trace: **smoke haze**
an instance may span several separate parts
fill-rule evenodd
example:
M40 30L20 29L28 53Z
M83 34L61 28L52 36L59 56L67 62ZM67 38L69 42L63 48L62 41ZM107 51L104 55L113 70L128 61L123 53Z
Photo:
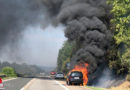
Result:
M0 0L0 50L0 61L5 61L21 63L25 62L31 64L36 64L42 66L56 66L56 60L59 48L60 48L62 44L65 39L64 37L64 33L61 31L65 28L64 27L60 25L56 27L52 27L54 26L50 25L51 21L50 23L51 16L50 18L49 15L47 11L47 8L44 7L42 0ZM50 56L47 56L51 54L51 58Z
M74 54L71 60L72 62L72 66L73 66L78 62L86 62L89 64L88 71L91 76L92 77L94 73L99 74L99 72L96 72L101 65L106 64L107 60L106 56L109 50L112 39L112 35L108 27L109 27L109 18L110 20L109 8L106 4L106 0L0 0L0 41L0 45L1 47L6 44L10 45L12 49L13 47L17 48L14 44L19 41L17 41L21 36L21 32L24 32L28 26L35 26L38 22L41 26L42 23L42 27L46 26L50 23L53 23L53 25L63 24L66 27L60 29L64 29L65 35L68 39L70 41L75 41L77 42L77 46L79 46L77 50Z
M5 45L1 50L0 60L1 59L3 61L15 62L19 63L23 63L34 64L40 66L52 67L56 67L57 58L58 54L58 51L61 47L65 39L63 31L61 31L65 28L62 26L54 27L50 25L49 26L44 29L43 29L39 26L27 27L22 34L21 38L16 42L18 43L13 44L13 48L10 44Z
M71 65L73 66L78 62L87 62L89 65L88 70L90 77L93 77L93 73L96 77L96 74L99 74L98 69L100 67L104 64L106 64L107 60L106 56L108 52L111 45L112 37L112 35L108 27L109 27L110 14L109 13L109 7L106 3L106 0L43 0L45 3L46 4L50 6L48 7L51 13L50 14L55 15L56 17L56 22L64 24L66 27L65 31L65 35L68 39L70 41L76 41L77 43L78 49L73 56L71 60L72 61ZM55 10L53 11L54 13L52 14L51 10ZM60 7L61 8L56 8L56 6ZM53 7L54 9L51 8Z

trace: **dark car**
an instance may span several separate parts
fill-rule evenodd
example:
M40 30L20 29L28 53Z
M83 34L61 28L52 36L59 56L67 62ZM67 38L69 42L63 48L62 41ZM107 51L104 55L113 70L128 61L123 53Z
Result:
M58 72L57 74L56 72L55 79L64 79L64 74L62 72Z
M68 73L67 80L66 81L67 85L78 84L82 84L83 86L83 76L82 72L78 71L72 71L69 75Z

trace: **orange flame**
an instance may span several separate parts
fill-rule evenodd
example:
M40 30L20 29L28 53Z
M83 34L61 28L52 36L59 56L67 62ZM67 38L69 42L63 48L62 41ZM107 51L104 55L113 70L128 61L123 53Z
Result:
M88 73L87 66L88 68L88 63L80 63L79 65L75 65L74 69L70 70L73 71L78 71L82 72L83 76L83 85L87 85L88 79Z

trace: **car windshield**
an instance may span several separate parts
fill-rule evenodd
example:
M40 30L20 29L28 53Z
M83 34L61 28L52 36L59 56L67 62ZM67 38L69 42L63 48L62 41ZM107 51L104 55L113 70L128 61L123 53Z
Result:
M59 74L59 73L56 75L62 75L64 74Z
M64 74L62 72L58 72L57 74Z
M82 77L82 75L83 77L82 72L72 72L71 75L72 77L77 76L78 77Z

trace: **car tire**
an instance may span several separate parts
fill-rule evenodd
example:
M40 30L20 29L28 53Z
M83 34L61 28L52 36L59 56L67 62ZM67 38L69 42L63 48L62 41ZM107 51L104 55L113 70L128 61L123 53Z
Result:
M83 83L80 84L83 86Z

